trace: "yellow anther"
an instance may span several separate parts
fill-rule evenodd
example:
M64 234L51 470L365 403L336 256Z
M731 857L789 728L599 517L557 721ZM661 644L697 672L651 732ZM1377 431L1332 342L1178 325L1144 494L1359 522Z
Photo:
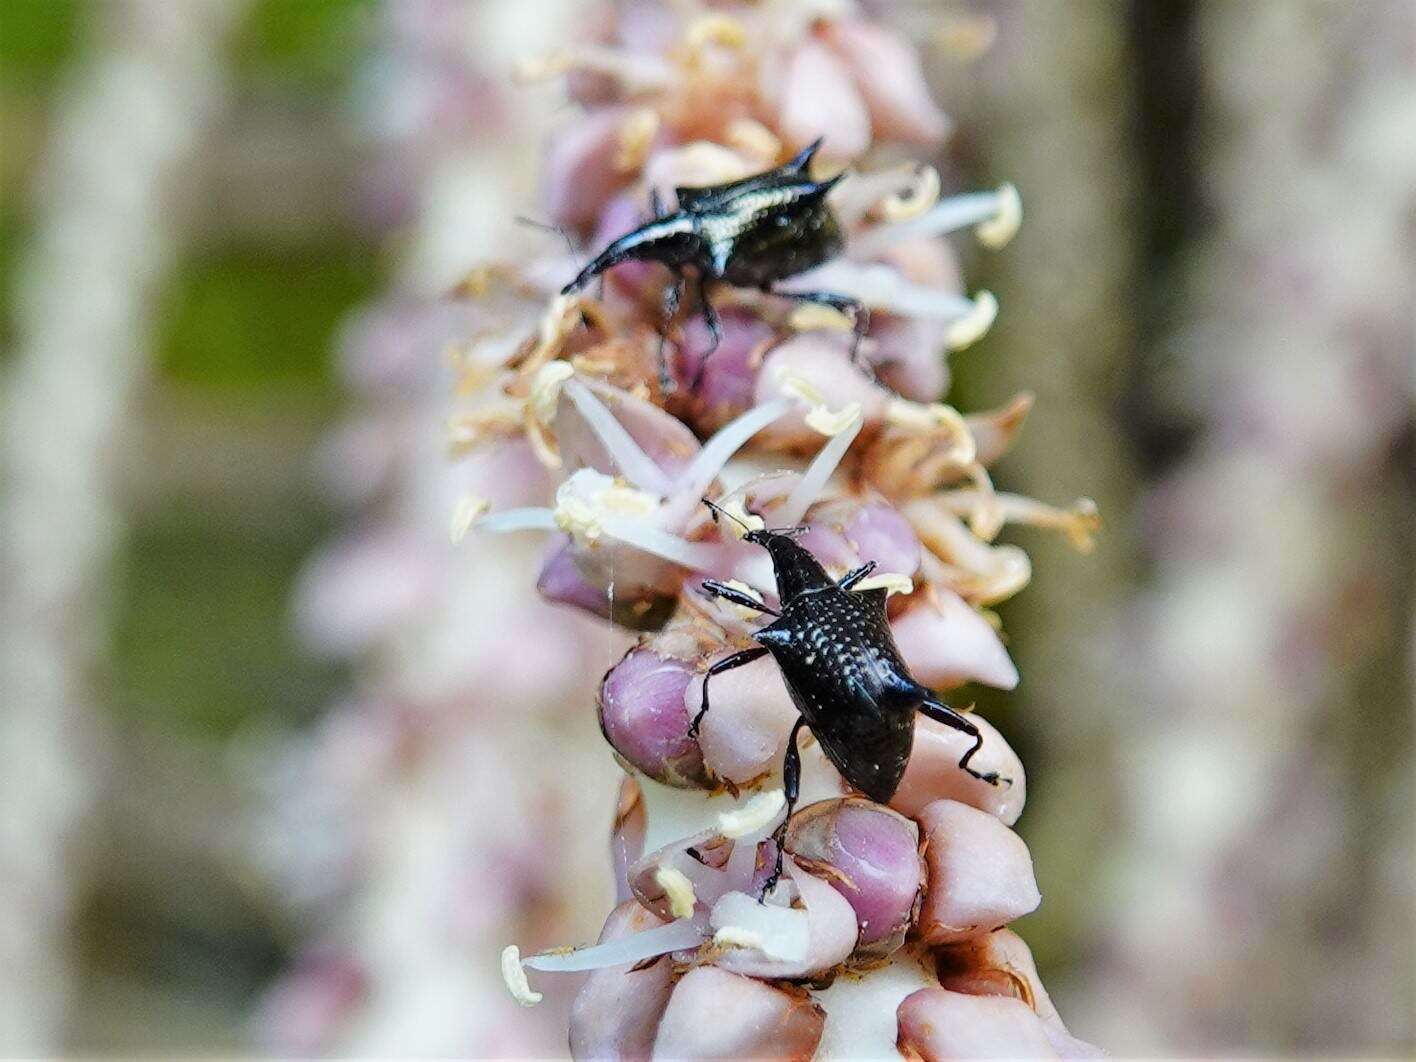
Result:
M913 580L909 577L900 573L887 572L875 574L855 584L854 589L859 590L885 589L889 596L897 593L907 595L913 592L914 588Z
M976 238L987 248L996 250L1002 248L1011 241L1018 231L1022 221L1022 202L1016 187L1009 182L998 187L996 193L998 202L996 211L993 217L976 225L974 231Z
M540 367L533 379L527 404L533 416L542 424L549 425L555 416L563 384L574 375L574 368L565 361L558 360L549 362Z
M966 348L981 339L991 328L998 314L999 307L996 297L990 292L985 290L979 292L973 300L972 308L961 317L951 323L946 337L951 349L958 350Z
M795 308L789 316L788 323L793 330L799 332L819 330L851 331L855 324L850 317L834 307L813 303L803 303Z
M463 540L475 521L490 509L490 503L486 498L475 495L466 495L458 501L451 520L450 535L452 543L457 544Z
M654 108L642 107L631 112L621 123L618 130L618 142L613 164L618 173L631 173L637 171L643 166L661 124L661 116Z
M685 35L685 42L690 49L697 51L710 44L735 49L743 47L747 41L747 33L746 28L741 21L723 13L714 13L697 18L689 27Z
M903 192L891 194L880 201L877 212L887 222L905 221L922 215L937 203L941 188L941 177L933 166L923 166L917 173L911 186Z

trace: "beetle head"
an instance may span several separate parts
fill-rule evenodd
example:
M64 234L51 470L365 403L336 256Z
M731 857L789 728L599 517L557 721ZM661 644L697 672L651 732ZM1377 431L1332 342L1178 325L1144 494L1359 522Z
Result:
M627 261L642 261L659 262L671 268L699 260L705 252L703 238L695 229L692 219L680 212L650 222L614 240L570 282L562 290L562 294L574 293L606 270Z
M796 542L794 538L808 530L805 526L765 529L752 528L734 514L704 498L703 502L711 510L715 523L721 515L733 520L744 528L743 539L766 549L771 557L780 598L784 604L801 592L833 585L833 581L811 552Z

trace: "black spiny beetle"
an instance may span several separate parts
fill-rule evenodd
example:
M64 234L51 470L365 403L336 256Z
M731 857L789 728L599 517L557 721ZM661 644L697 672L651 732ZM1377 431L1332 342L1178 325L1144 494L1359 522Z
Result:
M814 268L838 254L844 242L840 226L825 197L843 174L819 182L810 178L810 161L822 143L820 138L782 166L732 182L712 186L675 188L678 210L664 215L655 190L652 220L611 242L561 292L570 295L610 268L630 260L659 262L670 269L675 278L664 294L665 329L677 312L690 269L696 274L698 301L712 341L699 363L699 371L721 341L721 328L706 288L712 280L773 293L776 282ZM868 320L865 308L854 298L822 291L775 291L786 298L826 305L851 314L855 325L854 356ZM672 390L660 335L659 371L662 390Z
M703 581L705 593L778 618L754 633L758 646L737 652L712 665L704 676L701 706L689 729L694 736L709 707L708 687L711 677L772 654L800 716L788 736L783 774L787 816L775 832L778 861L762 893L769 891L782 872L782 841L799 793L800 761L796 736L807 725L845 780L878 803L888 802L898 788L911 752L916 711L975 738L957 765L971 775L994 786L1001 783L997 772L979 773L968 765L984 741L976 724L938 699L936 693L914 680L899 654L887 620L884 589L853 590L875 567L873 560L849 572L839 582L832 580L814 556L791 537L803 528L748 530L743 539L766 548L772 560L782 611L778 612L751 596L717 581ZM716 520L723 509L704 499Z

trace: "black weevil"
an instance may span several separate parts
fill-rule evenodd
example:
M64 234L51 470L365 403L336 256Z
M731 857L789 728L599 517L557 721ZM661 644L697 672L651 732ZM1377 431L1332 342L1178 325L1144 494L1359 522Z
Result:
M851 315L855 326L854 358L869 318L863 305L851 297L823 291L774 291L774 284L824 263L839 253L844 242L840 226L825 197L843 174L819 182L810 178L810 162L823 141L818 139L782 166L732 182L712 186L675 188L678 210L665 215L655 190L652 199L654 217L642 226L612 241L561 292L571 294L610 268L630 260L659 262L670 269L675 279L664 293L665 330L675 315L687 281L686 270L694 271L700 307L712 341L699 362L699 371L721 341L721 328L706 288L712 280L773 293L795 300L826 305ZM660 385L666 393L674 387L666 365L661 333L659 364Z
M766 548L772 560L781 608L780 613L746 593L710 579L702 583L705 593L778 618L754 633L758 646L736 652L712 665L704 676L701 706L688 731L695 736L709 705L708 687L711 677L772 654L799 714L787 742L783 773L787 815L774 834L777 852L775 869L762 890L765 896L781 875L785 831L799 794L800 762L796 736L807 725L844 779L878 803L887 803L897 790L912 748L916 711L975 738L957 765L972 776L995 786L1001 783L996 772L978 773L968 765L984 740L974 722L939 700L933 691L914 680L900 656L887 621L885 589L853 590L875 567L874 560L852 570L838 582L831 579L817 559L792 538L804 528L748 530L743 539ZM716 520L723 509L704 499Z

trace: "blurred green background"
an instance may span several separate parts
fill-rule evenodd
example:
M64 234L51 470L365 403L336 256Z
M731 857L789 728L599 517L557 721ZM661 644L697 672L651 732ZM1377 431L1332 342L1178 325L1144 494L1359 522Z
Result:
M378 235L351 215L350 177L361 167L356 134L348 120L355 57L368 43L375 7L367 0L261 0L241 19L231 41L230 101L199 164L184 232L153 316L155 364L137 403L137 459L125 464L124 494L132 503L116 568L103 709L113 715L102 739L116 743L117 801L101 809L92 879L79 901L81 998L71 1044L79 1052L234 1048L243 1042L242 1024L260 987L288 962L286 930L223 859L224 849L197 821L233 822L238 797L223 763L232 737L300 727L348 681L338 665L303 652L290 633L290 593L295 571L339 517L316 484L310 455L343 401L331 368L336 334L344 316L380 288L388 254ZM102 6L71 0L7 0L0 12L0 282L5 305L37 213L33 184L59 94L101 30ZM16 336L7 311L0 342L8 360Z

